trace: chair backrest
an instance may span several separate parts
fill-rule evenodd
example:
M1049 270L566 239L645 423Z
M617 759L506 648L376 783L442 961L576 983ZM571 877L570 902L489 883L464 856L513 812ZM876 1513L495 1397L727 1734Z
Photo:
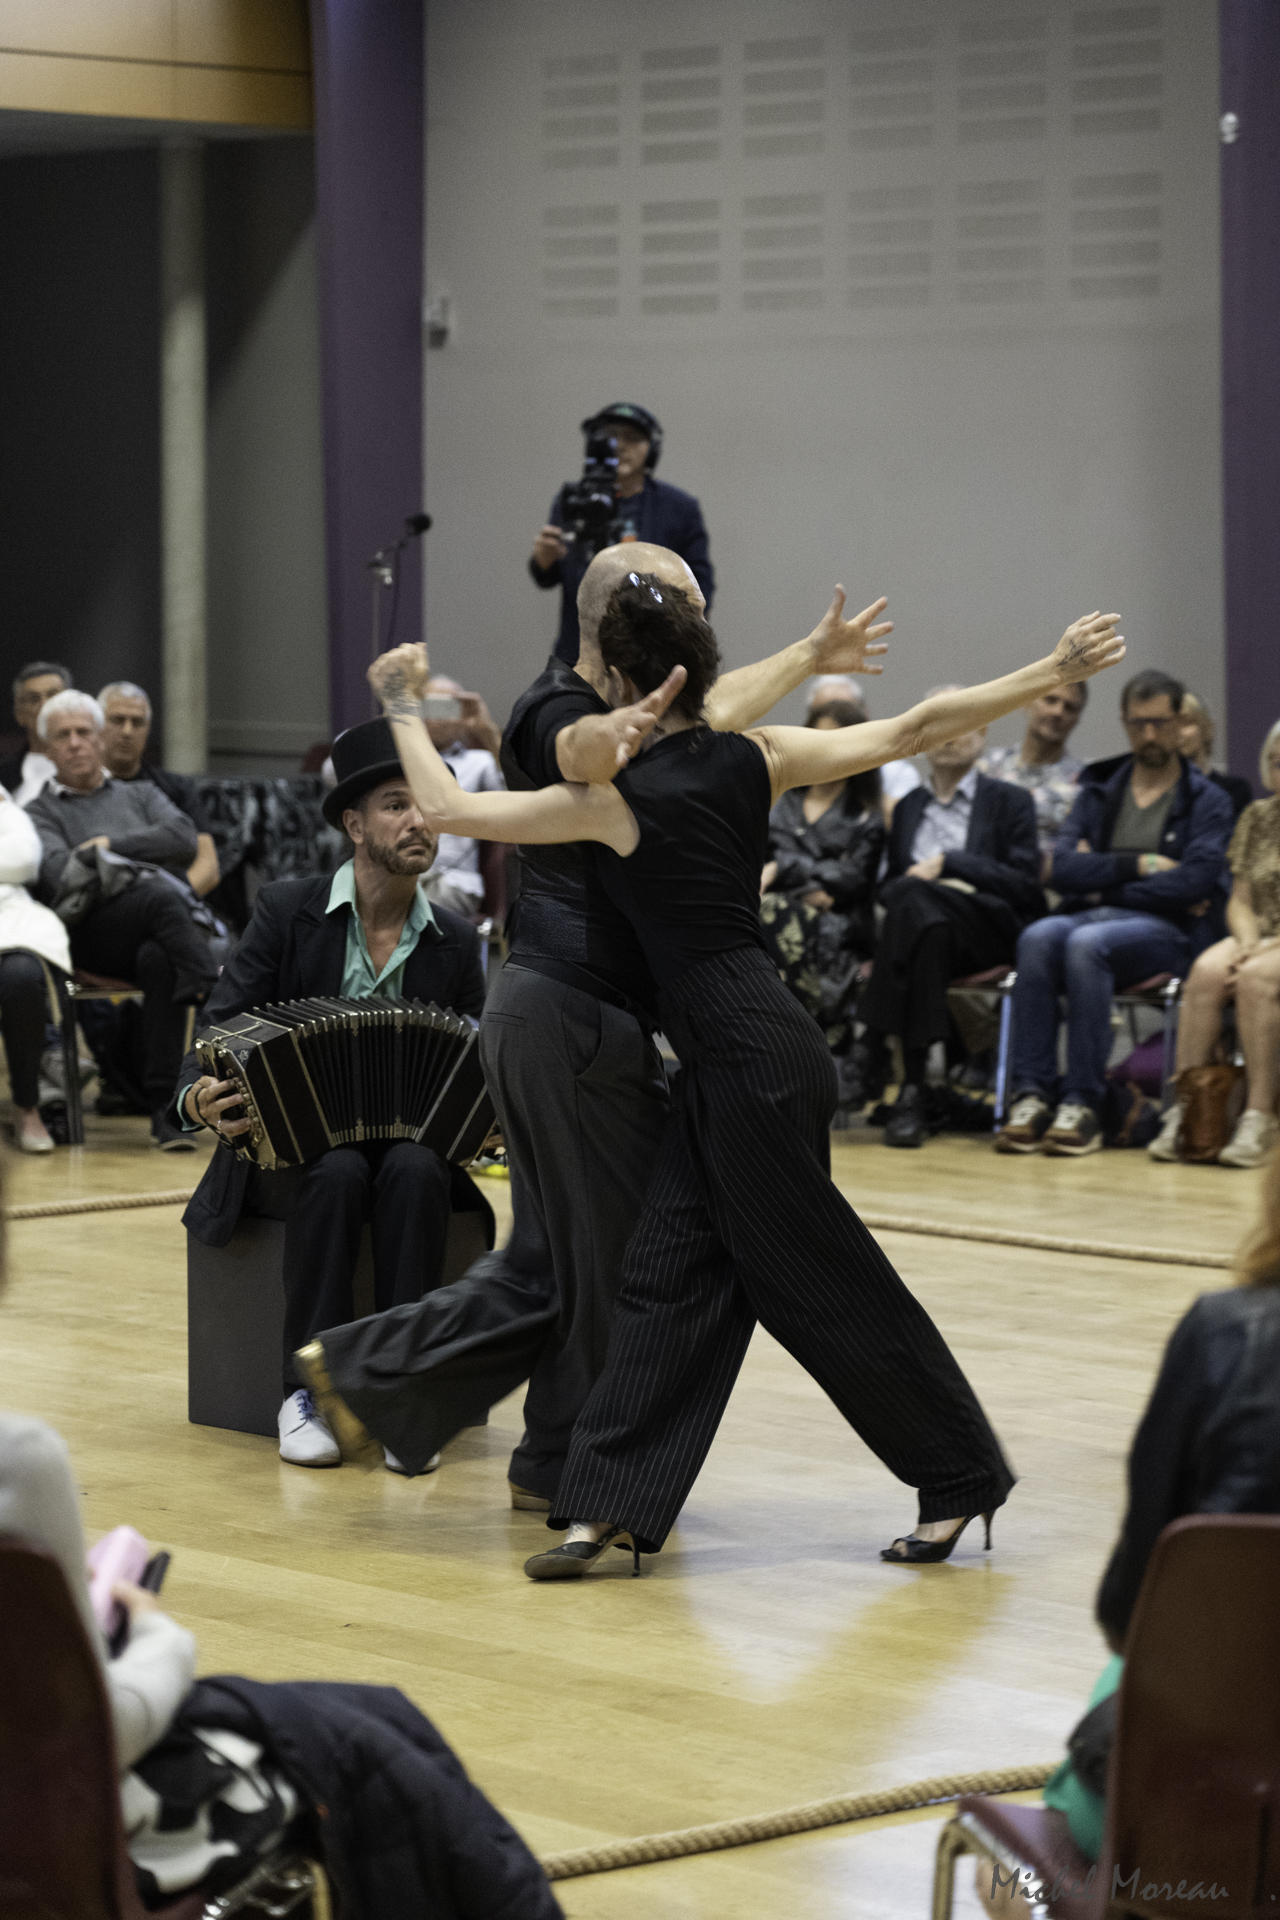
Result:
M101 1673L59 1564L48 1554L19 1538L0 1536L0 1811L0 1915L5 1920L124 1920L141 1910L128 1896L112 1726Z
M1129 1633L1111 1776L1107 1849L1113 1895L1108 1914L1158 1917L1211 1914L1234 1920L1280 1911L1280 1516L1201 1514L1178 1520L1165 1530L1154 1549Z

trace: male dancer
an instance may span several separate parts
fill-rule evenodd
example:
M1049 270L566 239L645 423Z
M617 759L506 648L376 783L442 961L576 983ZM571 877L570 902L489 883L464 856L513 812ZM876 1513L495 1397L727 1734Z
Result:
M507 1247L478 1261L461 1281L435 1292L410 1313L395 1312L362 1326L361 1362L406 1384L378 1413L379 1435L410 1471L419 1471L442 1443L526 1379L525 1433L511 1460L512 1504L546 1512L557 1488L576 1418L604 1364L623 1254L646 1195L668 1111L665 1078L652 1038L656 993L632 929L598 886L592 848L570 845L522 847L521 891L511 927L509 960L490 993L481 1023L481 1058L503 1129L511 1168L512 1232ZM505 731L501 765L511 792L568 782L605 783L630 758L666 706L661 693L612 712L596 633L614 587L632 571L643 570L682 588L700 608L703 599L685 562L666 549L629 541L596 555L579 589L580 655L575 669L555 658L517 703ZM706 705L711 726L726 733L748 727L813 672L880 672L880 602L849 622L840 618L840 601L806 639L759 663L721 676Z

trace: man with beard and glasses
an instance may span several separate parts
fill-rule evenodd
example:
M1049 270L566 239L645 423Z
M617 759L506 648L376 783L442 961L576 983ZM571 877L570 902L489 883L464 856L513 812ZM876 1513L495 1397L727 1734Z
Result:
M1100 1149L1113 993L1164 971L1184 978L1198 953L1222 937L1228 881L1225 854L1235 818L1229 797L1179 751L1184 686L1166 673L1149 669L1128 681L1121 695L1121 717L1130 741L1131 753L1084 768L1075 803L1054 845L1044 883L1062 896L1058 910L1027 927L1018 940L1013 1008L1012 1109L995 1142L997 1151L1079 1157ZM1058 1077L1059 1001L1066 995L1067 1051L1065 1076Z
M257 1007L311 997L418 999L478 1020L484 1003L479 935L462 917L429 901L420 883L435 859L436 845L403 777L388 723L378 718L340 735L332 754L338 782L322 803L329 824L344 827L353 856L334 874L280 881L260 890L247 929L204 1009L202 1025L217 1025ZM242 1213L284 1220L284 1397L279 1419L281 1457L294 1465L337 1466L340 1452L298 1375L291 1356L323 1329L352 1319L354 1270L364 1223L371 1225L377 1309L416 1302L440 1280L451 1208L484 1211L485 1204L466 1176L419 1143L375 1141L330 1150L303 1168L268 1172L234 1156L229 1145L248 1128L231 1083L202 1075L194 1049L183 1062L172 1117L189 1130L211 1127L228 1149L215 1154L183 1219L191 1234L208 1246L226 1246Z

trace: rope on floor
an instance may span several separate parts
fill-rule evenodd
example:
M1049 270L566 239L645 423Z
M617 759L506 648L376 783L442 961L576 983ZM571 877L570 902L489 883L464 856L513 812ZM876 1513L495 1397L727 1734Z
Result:
M983 1227L934 1222L912 1217L857 1209L865 1226L876 1230L925 1235L1077 1255L1229 1270L1234 1264L1231 1256L1183 1249L1106 1242Z
M552 1882L766 1841L794 1834L953 1801L966 1794L998 1794L1037 1789L1045 1784L1054 1768L1034 1765L923 1780L887 1790L832 1798L771 1813L635 1838L599 1847L580 1848L546 1857L541 1864Z
M1232 1257L1199 1251L1088 1240L930 1221L912 1216L860 1210L860 1218L869 1229L1034 1249L1063 1254L1227 1270L1233 1266ZM85 1197L80 1199L5 1207L3 1216L11 1221L165 1205L187 1204L193 1196L194 1189Z
M192 1198L196 1189L184 1189L126 1194L92 1196L79 1199L7 1206L3 1210L5 1219L11 1221L168 1205L187 1204Z

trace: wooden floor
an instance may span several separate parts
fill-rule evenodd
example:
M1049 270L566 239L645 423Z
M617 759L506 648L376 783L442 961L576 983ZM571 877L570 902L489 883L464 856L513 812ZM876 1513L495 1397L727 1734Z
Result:
M177 1206L12 1223L9 1296L0 1313L6 1403L50 1419L70 1443L91 1532L128 1520L175 1555L165 1597L199 1639L201 1669L398 1684L438 1723L476 1778L539 1853L734 1816L934 1774L1054 1759L1103 1660L1090 1603L1121 1509L1123 1456L1168 1331L1196 1294L1230 1276L886 1233L885 1248L942 1328L979 1392L1021 1477L986 1557L969 1538L950 1564L909 1572L881 1565L877 1549L912 1521L912 1503L784 1351L758 1333L721 1433L669 1547L633 1582L624 1559L579 1586L533 1586L519 1568L546 1536L540 1520L506 1506L505 1459L520 1429L518 1396L451 1445L440 1473L418 1480L284 1467L269 1441L186 1424L185 1251ZM1229 1251L1252 1217L1258 1176L1213 1168L1158 1168L1133 1151L1078 1162L999 1158L982 1138L941 1138L917 1153L893 1152L865 1131L835 1137L835 1177L856 1206L1130 1243ZM935 1813L564 1884L565 1913L621 1920L773 1920L782 1913L868 1920L926 1913ZM194 1185L206 1154L162 1156L149 1148L144 1122L91 1120L86 1148L10 1163L9 1202ZM507 1189L486 1183L502 1219Z

